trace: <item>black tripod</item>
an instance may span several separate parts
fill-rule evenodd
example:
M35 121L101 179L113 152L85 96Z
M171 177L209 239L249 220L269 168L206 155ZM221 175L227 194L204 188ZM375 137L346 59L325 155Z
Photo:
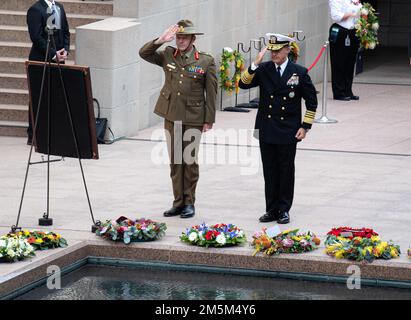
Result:
M51 75L52 65L52 59L50 56L51 43L56 51L57 51L55 40L53 36L56 29L48 28L47 26L46 30L48 34L46 53L43 70L38 104L34 121L33 138L29 154L29 158L27 164L24 183L18 214L17 221L15 225L11 227L11 233L21 230L19 224L28 177L29 169L31 165L38 164L47 163L47 208L42 218L39 219L39 226L49 226L53 225L53 219L50 218L50 162L62 161L60 160L50 160L51 140L51 114L52 110L51 105L51 99L52 79ZM47 140L47 161L44 161L32 163L31 161L36 134L39 120L39 116L43 98L46 78L46 72L48 81L47 112L47 121L48 125ZM77 136L73 122L72 115L62 74L60 61L57 58L58 74L62 88L62 92L65 102L67 113L69 120L74 143L80 167L91 216L93 223L92 228L92 232L95 232L101 224L100 221L95 221L93 213L81 159Z

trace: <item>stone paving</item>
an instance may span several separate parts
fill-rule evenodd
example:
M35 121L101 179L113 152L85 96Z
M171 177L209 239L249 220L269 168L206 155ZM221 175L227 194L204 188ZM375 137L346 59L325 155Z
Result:
M297 155L295 202L291 213L292 223L285 228L299 228L316 232L322 239L333 226L372 227L386 240L392 240L400 245L403 252L401 258L390 262L375 262L382 266L399 265L411 269L411 261L407 257L407 250L411 244L411 132L411 87L357 84L354 91L361 96L360 102L343 102L328 100L328 116L339 120L338 124L314 126L305 142L301 143ZM178 239L179 234L191 225L199 223L233 223L246 230L249 239L264 226L257 220L265 212L262 170L257 141L253 139L241 143L215 142L211 132L204 137L200 158L206 162L200 166L200 179L197 192L197 214L194 219L164 218L162 213L171 206L172 194L168 164L152 163L159 160L164 143L155 141L162 138L161 123L157 126L141 131L137 136L122 140L112 145L99 146L101 160L83 162L84 168L96 219L103 220L124 215L132 218L143 217L166 222L168 229L166 237L160 241L147 245L153 248L170 246L188 249ZM77 159L66 159L51 165L51 214L55 222L51 230L61 233L74 246L86 241L102 241L89 232L91 221ZM0 137L0 233L7 233L16 220L29 150L24 138ZM26 228L35 228L46 207L46 165L31 166L20 225ZM249 113L218 112L215 130L253 128L256 110ZM41 252L31 261L0 265L0 280L8 277L62 251ZM303 256L308 260L319 258L334 260L324 255L322 249ZM210 163L211 154L216 158L225 156L231 163ZM252 247L230 249L251 255ZM42 159L36 153L32 159ZM221 252L234 252L227 249Z

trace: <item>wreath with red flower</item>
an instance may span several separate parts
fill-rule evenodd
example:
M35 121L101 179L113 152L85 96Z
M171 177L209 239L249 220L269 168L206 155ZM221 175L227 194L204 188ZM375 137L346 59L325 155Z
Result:
M376 14L376 10L368 3L365 3L360 11L360 16L355 26L356 32L356 36L360 39L361 48L373 50L379 44L378 37L378 31L380 27L378 18Z
M346 227L334 228L327 234L327 238L325 242L327 254L338 259L345 259L357 261L362 261L364 260L371 263L376 259L383 259L388 260L398 258L401 253L400 247L391 241L387 242L382 240L379 236L373 229L367 228L358 229Z

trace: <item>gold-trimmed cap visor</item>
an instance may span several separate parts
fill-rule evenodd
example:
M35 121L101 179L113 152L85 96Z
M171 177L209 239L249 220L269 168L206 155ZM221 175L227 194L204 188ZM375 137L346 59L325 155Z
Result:
M268 40L268 50L273 51L277 51L283 48L283 47L291 45L291 43L295 42L295 39L289 37L281 34L269 33L265 35Z

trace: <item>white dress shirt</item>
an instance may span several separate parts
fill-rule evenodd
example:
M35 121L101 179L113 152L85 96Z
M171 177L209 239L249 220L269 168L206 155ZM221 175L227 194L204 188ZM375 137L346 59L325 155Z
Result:
M357 22L359 17L359 13L362 7L362 5L359 1L355 0L329 0L329 4L330 8L331 18L334 22L347 29L354 29L355 25ZM357 17L351 17L343 21L342 20L346 13L358 13Z
M283 74L289 62L289 61L288 57L285 62L282 64L280 66L276 64L275 63L276 69L277 70L278 70L278 66L279 67L281 68L280 73L282 77L283 75Z
M288 57L285 62L281 65L280 64L281 69L280 72L281 76L282 76L289 62L289 61ZM254 61L251 66L251 70L254 71L259 68L258 67L258 65L257 67L254 63ZM278 70L279 65L275 64L276 70Z
M55 5L55 2L54 1L44 0L49 7L50 9L52 6L54 2Z

